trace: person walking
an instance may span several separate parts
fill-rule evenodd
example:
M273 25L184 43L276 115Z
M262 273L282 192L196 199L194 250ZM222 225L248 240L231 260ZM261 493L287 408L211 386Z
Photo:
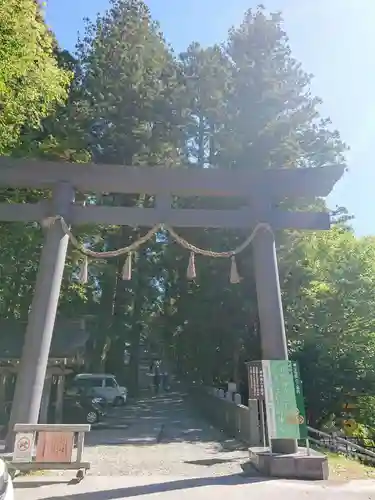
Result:
M153 377L154 389L156 396L159 392L161 375L160 370L160 363L161 362L157 361L154 363L153 370Z

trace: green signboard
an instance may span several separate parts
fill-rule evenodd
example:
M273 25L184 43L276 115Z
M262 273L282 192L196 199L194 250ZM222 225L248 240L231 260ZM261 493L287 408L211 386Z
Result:
M262 367L264 383L266 412L268 433L270 439L307 439L307 429L303 395L301 382L297 363L293 361L273 360L275 361L262 361Z

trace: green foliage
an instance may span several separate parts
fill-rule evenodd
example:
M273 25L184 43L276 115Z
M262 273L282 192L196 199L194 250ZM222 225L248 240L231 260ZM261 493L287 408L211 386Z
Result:
M109 11L103 16L98 16L95 23L87 23L85 36L78 42L78 58L82 71L79 79L80 95L77 113L84 126L88 145L95 160L109 163L132 164L156 164L161 162L171 164L178 158L172 141L178 133L178 121L173 104L175 91L178 85L175 64L155 22L151 19L149 11L143 2L136 0L113 0Z
M40 126L40 121L50 113L55 105L63 102L66 97L70 77L70 73L59 68L53 54L53 38L44 22L40 12L38 2L34 0L0 0L0 148L0 154L6 154L16 145L22 126L26 125L36 127Z
M338 227L326 233L316 233L301 237L288 258L295 263L293 269L284 281L284 299L291 351L300 362L304 381L304 388L313 421L317 421L328 412L339 413L349 394L368 394L372 389L375 379L373 369L375 358L375 269L374 265L375 247L371 239L356 239L353 234Z
M371 435L374 440L375 438L375 396L372 391L369 391L369 395L362 395L358 397L358 401L359 415L358 420L363 423L370 427L371 431Z
M88 156L82 149L73 120L67 125L67 109L65 105L69 89L72 95L71 79L74 68L74 59L65 52L59 50L54 37L45 24L38 2L32 0L10 1L0 1L0 154L27 157L41 157L47 159L87 160ZM0 263L1 280L0 291L0 316L7 318L27 319L34 287L43 238L42 232L36 224L8 223L0 223L0 237L2 248ZM80 313L79 305L84 303L82 293L86 294L82 286L77 293L77 287L71 283L69 274L74 266L72 258L69 254L67 265L67 271L63 285L61 307L62 311L67 313L75 308L76 315ZM49 193L22 189L2 189L0 193L0 202L17 203L35 203L45 196L49 197Z

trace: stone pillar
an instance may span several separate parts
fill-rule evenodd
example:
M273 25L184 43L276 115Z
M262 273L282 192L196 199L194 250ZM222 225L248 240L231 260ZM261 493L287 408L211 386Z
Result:
M17 379L9 428L10 432L7 439L7 449L13 449L13 435L12 430L15 423L37 423L38 419L51 342L55 321L69 238L62 229L60 221L54 221L46 231L34 293L28 320L19 372ZM59 183L54 187L52 201L52 214L60 215L69 219L70 206L74 199L74 190L68 183Z
M288 354L280 287L277 259L274 235L270 229L262 228L258 230L253 242L254 265L259 316L260 324L262 359L267 360L288 360ZM293 439L280 440L276 439L272 441L272 451L275 453L293 453L297 451L297 441Z
M64 397L65 381L65 375L62 375L58 377L57 388L56 400L55 413L55 423L60 425L63 421L63 401Z
M46 376L43 389L39 416L39 423L44 424L48 423L48 412L49 408L50 398L52 383L52 375L49 373L47 373Z

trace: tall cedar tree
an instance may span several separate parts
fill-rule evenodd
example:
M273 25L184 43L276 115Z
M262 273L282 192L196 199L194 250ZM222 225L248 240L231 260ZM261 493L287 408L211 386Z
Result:
M247 11L240 27L231 29L223 47L214 47L204 50L194 43L181 57L190 108L190 124L186 131L186 155L194 167L210 165L233 169L242 168L257 170L285 167L292 168L314 167L344 162L345 147L337 132L329 130L329 120L320 119L317 107L321 100L312 96L309 88L311 77L292 56L280 14L267 15L263 8ZM198 279L193 293L170 268L171 283L168 289L171 297L175 297L170 320L171 327L176 328L179 334L174 336L174 351L180 352L183 360L182 372L193 371L208 381L219 371L224 378L238 378L243 364L238 360L259 358L259 341L254 343L254 335L259 333L251 252L245 252L239 262L243 283L234 287L228 284L228 264L224 262L198 261ZM248 235L238 231L196 231L189 231L190 239L204 247L220 250L233 248ZM194 200L195 206L218 206L211 200ZM227 205L235 206L235 200L226 200ZM280 258L281 275L285 266ZM163 332L168 321L164 316ZM172 248L170 261L175 262ZM192 309L195 315L188 315Z
M175 105L180 93L178 69L157 25L151 18L149 10L143 2L138 0L112 0L110 9L94 23L87 23L86 34L78 45L80 99L76 102L79 109L77 115L85 135L86 147L95 162L145 166L162 165L174 167L179 164L180 127L181 113ZM99 284L102 315L95 342L93 363L98 367L98 356L103 361L109 356L115 365L123 367L122 354L125 340L131 344L131 360L130 375L136 386L139 345L146 321L148 305L156 293L151 277L158 272L153 263L153 253L149 251L136 255L137 265L131 281L126 287L120 278L123 259L97 267L96 279ZM121 228L102 228L98 249L123 247L139 236L141 229ZM128 196L112 194L95 198L96 203L143 206L153 201L143 196Z

